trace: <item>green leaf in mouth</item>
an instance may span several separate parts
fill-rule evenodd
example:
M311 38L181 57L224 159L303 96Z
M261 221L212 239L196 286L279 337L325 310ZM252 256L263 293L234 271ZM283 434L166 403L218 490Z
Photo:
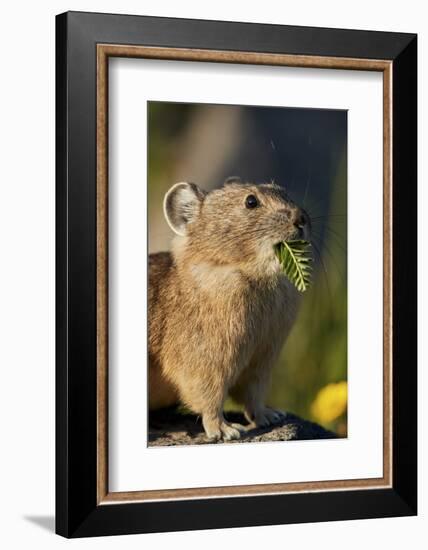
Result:
M274 247L276 255L281 265L283 272L290 281L300 292L305 292L309 287L311 280L312 268L311 264L313 260L309 250L311 244L305 240L295 240L291 241L284 241L279 243Z

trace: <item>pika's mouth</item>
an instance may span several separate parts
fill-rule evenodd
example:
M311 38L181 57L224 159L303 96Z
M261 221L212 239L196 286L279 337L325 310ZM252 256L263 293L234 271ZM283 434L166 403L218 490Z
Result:
M285 240L281 241L280 241L273 245L273 249L276 257L278 258L278 254L280 251L282 247L284 242L288 242Z
M283 243L291 243L295 241L309 241L308 235L304 228L299 228L294 231L285 235L273 245L275 251L282 248Z

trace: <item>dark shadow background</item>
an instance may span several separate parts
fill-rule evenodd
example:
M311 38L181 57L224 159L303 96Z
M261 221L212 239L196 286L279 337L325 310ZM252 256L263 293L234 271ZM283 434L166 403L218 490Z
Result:
M55 519L53 515L52 516L44 515L46 516L38 515L33 515L31 516L24 516L23 520L24 519L36 525L44 530L54 533L55 531Z
M298 320L284 348L274 374L269 404L318 422L346 436L347 383L347 252L346 248L347 216L347 112L335 110L148 102L148 179L149 253L169 249L172 233L164 219L162 209L163 194L177 181L192 181L207 190L220 186L227 177L234 175L256 183L273 180L286 188L291 197L308 211L312 218L314 254L316 267L313 286L305 295ZM227 408L237 408L232 402L227 402Z

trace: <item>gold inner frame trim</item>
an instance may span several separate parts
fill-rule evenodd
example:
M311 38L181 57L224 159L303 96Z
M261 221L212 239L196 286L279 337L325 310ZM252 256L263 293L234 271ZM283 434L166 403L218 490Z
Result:
M134 502L175 499L174 500L304 492L384 488L392 486L392 129L392 73L393 65L391 61L347 58L196 49L97 44L97 253L97 504L102 505L124 502ZM109 57L127 57L153 59L265 65L352 70L377 71L383 73L383 476L379 478L247 485L235 486L117 492L109 492L108 485L108 61Z

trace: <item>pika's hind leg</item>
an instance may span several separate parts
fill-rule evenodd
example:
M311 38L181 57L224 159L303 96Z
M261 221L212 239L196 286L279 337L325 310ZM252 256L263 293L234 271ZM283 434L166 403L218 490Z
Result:
M252 409L246 408L245 415L250 422L254 422L255 425L262 428L281 423L286 417L287 413L281 410L272 408L266 406L262 406Z

